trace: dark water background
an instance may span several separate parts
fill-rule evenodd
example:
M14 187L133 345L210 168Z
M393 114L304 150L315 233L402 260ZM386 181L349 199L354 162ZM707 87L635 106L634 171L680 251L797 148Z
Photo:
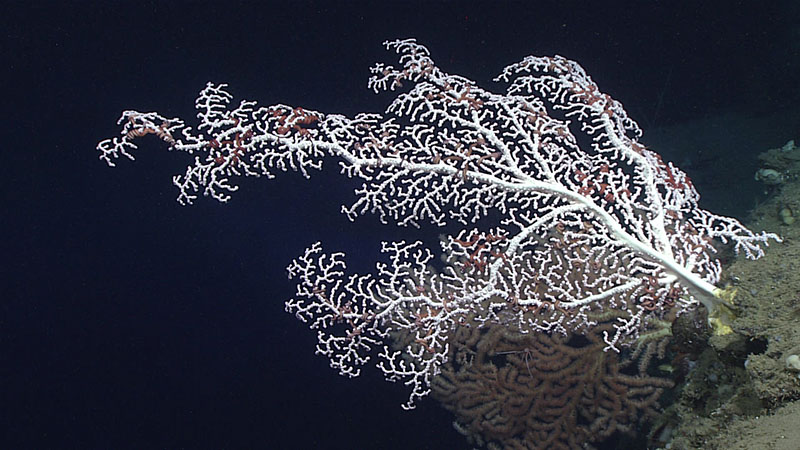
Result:
M283 301L293 293L284 268L308 244L322 239L328 249L346 251L354 269L368 270L377 256L379 240L422 237L434 241L440 230L429 227L417 232L381 225L371 216L352 223L338 213L340 204L351 201L353 184L331 169L309 181L290 173L274 181L247 180L228 206L204 199L191 208L177 205L171 175L183 172L186 155L167 153L156 139L140 147L137 162L124 161L112 170L96 158L95 143L118 132L115 122L122 109L153 110L192 121L194 97L207 81L228 83L238 99L295 105L331 113L382 112L391 97L366 90L367 70L375 61L395 62L380 44L386 39L414 37L429 48L439 67L493 89L492 79L503 67L528 55L562 55L580 62L602 89L620 101L645 130L645 141L688 172L703 197L703 207L742 218L764 192L752 179L758 153L800 136L800 19L796 2L528 2L284 2L280 3L164 2L8 2L3 6L1 43L2 105L0 252L3 258L0 293L0 444L4 448L464 448L464 440L450 427L451 417L428 398L414 413L400 410L408 390L385 382L371 367L357 380L342 379L313 350L316 336L283 310Z

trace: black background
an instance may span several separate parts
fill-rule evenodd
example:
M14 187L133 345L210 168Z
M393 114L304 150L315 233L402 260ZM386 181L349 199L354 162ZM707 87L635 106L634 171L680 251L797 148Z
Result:
M381 240L424 236L435 241L438 230L409 231L381 225L371 216L352 223L338 213L340 204L351 202L353 185L333 167L308 181L293 172L273 181L245 180L238 195L226 206L204 198L191 208L177 205L171 175L183 172L186 155L167 153L156 138L142 145L135 162L123 161L113 170L97 159L96 142L119 133L115 123L122 109L154 110L192 122L194 97L207 81L229 83L236 98L295 105L331 113L382 112L391 97L366 90L367 70L375 61L396 62L380 45L386 39L414 37L429 48L439 67L493 89L492 79L506 65L530 55L560 54L580 62L602 89L620 101L654 139L668 130L731 115L755 120L708 131L711 142L731 133L744 136L718 150L746 167L698 164L702 157L663 151L665 159L684 160L701 193L715 199L722 212L742 214L761 193L751 184L755 154L797 136L800 30L795 2L542 2L290 2L186 2L6 3L2 9L2 133L0 170L2 279L0 294L0 439L3 448L62 447L87 448L466 448L464 441L450 426L451 416L428 398L413 413L400 410L408 389L383 381L377 370L368 367L361 379L341 379L323 358L314 355L315 334L282 309L293 292L284 267L308 245L321 239L329 250L346 250L355 270L370 270ZM725 196L727 187L740 185L751 197ZM758 143L755 147L733 145L745 139Z

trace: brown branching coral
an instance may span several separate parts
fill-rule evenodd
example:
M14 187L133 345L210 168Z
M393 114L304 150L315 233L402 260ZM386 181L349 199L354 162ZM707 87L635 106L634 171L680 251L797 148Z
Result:
M583 335L570 335L538 333L520 334L507 327L494 325L481 328L460 327L453 335L449 362L442 367L442 373L433 380L433 394L445 407L456 415L457 426L473 443L491 448L530 449L583 449L590 443L601 441L617 431L628 432L644 417L655 415L659 397L664 389L673 385L669 380L640 374L630 375L621 373L620 355L612 351L603 351L603 324Z

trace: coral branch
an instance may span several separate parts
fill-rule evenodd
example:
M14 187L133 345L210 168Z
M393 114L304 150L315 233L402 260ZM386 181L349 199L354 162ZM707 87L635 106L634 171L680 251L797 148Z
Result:
M719 306L720 263L715 257L714 241L729 242L749 258L759 258L772 234L751 232L734 219L715 215L698 207L698 194L686 174L637 141L642 133L618 102L602 92L578 64L562 57L529 57L505 68L496 81L506 84L505 93L492 92L461 76L446 74L435 65L427 49L410 39L385 43L399 55L399 67L375 64L368 86L376 92L398 91L385 114L361 113L352 118L283 105L261 106L247 99L234 106L226 85L207 84L196 101L199 123L196 129L155 113L123 112L121 136L98 143L100 158L113 166L118 157L133 158L137 140L152 133L175 150L190 153L195 161L173 180L182 204L191 204L201 194L226 203L237 189L237 178L247 176L274 178L278 172L297 171L306 177L323 167L324 157L338 157L342 174L363 180L353 203L341 208L350 220L367 213L402 226L462 224L462 232L442 238L443 270L430 267L435 254L418 243L395 242L382 244L387 259L378 263L376 274L347 275L342 254L325 254L317 243L289 266L289 275L298 282L296 295L285 308L318 332L317 352L331 359L331 366L344 375L357 376L373 354L389 380L403 380L413 388L408 407L429 391L430 382L447 360L450 339L457 328L512 324L523 333L577 333L597 326L592 317L618 312L612 326L602 328L607 350L632 344L649 322L701 302L712 311ZM478 221L489 216L501 218L490 231L475 228Z

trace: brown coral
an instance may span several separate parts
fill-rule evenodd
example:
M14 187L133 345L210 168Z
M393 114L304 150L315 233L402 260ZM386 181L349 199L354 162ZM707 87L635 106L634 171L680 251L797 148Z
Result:
M601 441L617 431L628 432L641 418L655 413L658 399L664 389L672 384L669 380L645 375L628 375L620 372L620 357L613 351L604 352L603 331L607 331L610 325L600 325L585 335L537 334L521 334L503 326L493 325L482 328L461 328L453 335L449 360L433 383L433 394L445 407L456 415L458 427L474 443L492 448L533 449L583 449L588 443Z

